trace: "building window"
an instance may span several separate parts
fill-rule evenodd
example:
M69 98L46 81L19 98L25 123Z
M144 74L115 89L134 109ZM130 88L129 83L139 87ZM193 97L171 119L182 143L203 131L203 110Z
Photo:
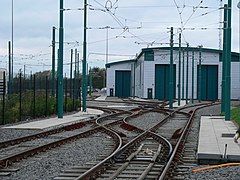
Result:
M144 60L147 61L154 61L154 51L146 51L144 54Z

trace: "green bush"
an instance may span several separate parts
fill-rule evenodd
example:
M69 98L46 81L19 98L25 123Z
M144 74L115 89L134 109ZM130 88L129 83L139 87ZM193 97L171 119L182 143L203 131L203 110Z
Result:
M231 116L234 121L240 125L240 107L236 107L238 108L233 108L231 111Z
M47 98L47 110L46 107L46 96L45 91L37 91L35 95L35 114L34 111L34 98L33 93L32 91L28 91L23 93L22 94L22 108L21 119L23 120L36 118L49 116L55 114L56 114L56 98L49 95ZM5 117L4 124L18 122L20 119L20 98L19 94L15 94L6 96L5 101L5 109L4 113ZM73 105L73 101L71 98L67 98L66 106L64 109L68 112L72 111L74 110ZM0 123L3 124L3 120L2 107L3 104L1 98L0 101ZM80 102L79 100L75 100L75 106L79 108Z

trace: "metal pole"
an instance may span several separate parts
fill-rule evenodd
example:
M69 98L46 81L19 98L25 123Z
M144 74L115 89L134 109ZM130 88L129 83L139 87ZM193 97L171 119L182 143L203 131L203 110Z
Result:
M65 91L65 102L64 105L65 103L64 109L66 113L67 111L67 87L68 89L67 82L67 77L65 72L65 84L64 82L65 88L64 87Z
M223 38L223 45L222 62L222 85L221 89L222 87L221 98L221 113L224 113L225 111L225 85L226 63L226 55L227 43L226 39L227 41L227 10L228 6L226 3L224 6L224 21Z
M22 118L22 74L20 71L19 78L19 119L21 122Z
M57 28L53 27L52 30L52 85L51 83L52 89L52 96L55 96L55 29Z
M171 27L171 32L170 47L170 75L169 90L169 108L172 109L173 107L173 98L174 94L173 79L173 27Z
M76 86L76 70L74 70L74 78L73 82L74 80L73 85L73 91L72 104L73 110L75 110L75 104L76 92L75 90Z
M49 115L48 114L48 78L46 75L45 82L45 116Z
M180 106L181 98L181 32L179 35L179 57L178 68L179 66L178 71L178 106Z
M83 70L82 75L83 73L82 82L82 107L84 112L86 112L86 98L87 94L86 77L86 53L87 49L86 44L87 28L87 0L84 0L84 34L83 51L83 59L82 72Z
M71 57L70 70L70 98L72 98L72 77L73 63L73 49L71 49Z
M14 49L13 48L14 44L13 40L14 42L14 0L12 0L12 64L10 65L12 65L11 69L12 67L11 74L12 72L11 77L12 80L13 78L13 67L14 53Z
M92 71L90 66L89 73L89 78L90 76L89 83L90 88L89 93L91 97L92 94L92 89L93 91L92 84Z
M36 116L36 76L34 73L33 78L33 118L37 117Z
M227 33L227 52L226 57L227 55L226 64L226 77L225 94L226 92L225 99L225 120L227 121L231 120L231 14L232 4L232 0L228 0L228 10L227 17L228 15Z
M188 104L188 81L189 71L188 73L189 69L189 45L187 42L187 58L186 73L186 104Z
M198 88L198 99L200 103L202 98L202 96L201 92L202 84L202 71L201 66L202 58L202 54L201 50L202 46L199 46L199 73Z
M185 53L183 49L183 56L182 69L182 100L184 100L184 91L185 93L184 88L185 76L184 78L185 74Z
M194 102L194 51L192 51L192 105Z
M74 92L73 96L74 94L74 99L78 98L77 97L77 95L76 91L77 93L76 89L77 85L76 79L77 81L77 49L75 49L75 65L74 78L74 86L75 90L74 88Z
M63 13L64 9L63 4L63 0L60 0L60 19L59 36L59 51L58 68L58 72L57 70L58 76L58 118L63 118L63 52L64 44L63 46L64 38L63 20Z
M9 77L8 88L8 94L11 94L12 90L11 92L12 84L12 75L11 60L11 41L8 42L9 57L9 75L8 79Z
M3 75L3 92L2 107L2 124L5 124L5 101L6 87L6 73L4 70Z
M106 67L107 62L108 64L108 55L109 47L108 49L109 45L108 47L109 43L108 39L109 31L110 26L107 26L106 29L106 60L105 67ZM106 87L106 71L104 71L103 80L103 88Z

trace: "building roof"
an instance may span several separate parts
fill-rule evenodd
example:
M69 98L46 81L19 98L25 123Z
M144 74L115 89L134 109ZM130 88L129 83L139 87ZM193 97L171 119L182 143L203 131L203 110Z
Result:
M106 64L106 68L108 68L113 65L125 63L135 62L142 56L144 52L146 52L154 50L170 50L170 47L155 47L151 48L143 48L140 53L136 58L137 59L125 60L119 61L108 63ZM219 53L221 56L222 54L222 50L207 48L202 48L202 52ZM191 51L199 51L199 48L193 47L189 47L188 50ZM232 52L232 56L239 57L240 55L240 53L234 52ZM173 50L178 51L179 49L179 47L173 47ZM188 47L182 47L182 49L186 49Z
M124 60L120 61L112 62L106 64L106 68L108 68L113 65L127 63L136 62L136 59L131 59L129 60Z
M170 50L170 47L154 47L152 48L143 48L141 52L137 57L136 59L139 59L142 55L145 52L155 50ZM202 48L202 52L204 52L217 53L222 54L222 50L207 48ZM193 47L188 47L189 52L190 51L199 51L199 48ZM232 55L235 56L239 56L239 53L233 52L232 51ZM179 48L180 47L173 47L173 50L177 50L178 52ZM182 49L186 49L187 47L182 47Z

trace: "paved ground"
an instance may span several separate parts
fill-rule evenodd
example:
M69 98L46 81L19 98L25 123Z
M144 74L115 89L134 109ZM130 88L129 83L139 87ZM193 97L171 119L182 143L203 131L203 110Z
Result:
M67 115L62 118L63 119L58 119L57 117L51 118L46 119L37 121L30 122L17 125L4 127L2 128L13 129L43 129L55 126L69 123L85 119L90 118L90 117L103 114L103 111L92 109L87 109L87 112L79 112L71 115Z
M210 160L217 161L225 159L225 160L236 161L240 161L240 142L238 143L234 143L233 138L234 135L237 129L237 128L232 121L225 121L223 116L202 116L201 119L200 131L199 136L199 143L198 147L197 158L200 160Z

